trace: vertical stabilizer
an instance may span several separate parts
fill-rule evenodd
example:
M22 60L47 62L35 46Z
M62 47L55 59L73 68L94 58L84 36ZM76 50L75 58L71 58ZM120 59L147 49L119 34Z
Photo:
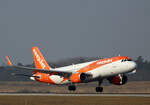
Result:
M42 69L50 70L51 68L48 64L39 50L38 47L32 47L32 51L33 55L35 68Z

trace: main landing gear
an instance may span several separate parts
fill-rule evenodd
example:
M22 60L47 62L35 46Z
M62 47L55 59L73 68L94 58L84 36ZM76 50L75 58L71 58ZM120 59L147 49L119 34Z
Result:
M99 85L100 86L96 87L95 91L96 89L96 92L103 92L103 87L101 87L102 80L99 81ZM73 85L69 85L68 88L69 91L75 91L76 90L76 86L72 84Z
M100 86L96 87L96 92L103 92L103 87L101 87L102 80L99 81L99 85Z
M76 90L76 86L74 85L70 85L69 87L68 85L68 90L71 91L75 91Z
M103 87L96 87L96 92L103 92Z

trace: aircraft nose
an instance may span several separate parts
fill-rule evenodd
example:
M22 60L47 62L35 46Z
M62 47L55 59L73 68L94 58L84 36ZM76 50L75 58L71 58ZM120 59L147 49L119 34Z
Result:
M134 70L138 67L137 66L136 62L132 61L131 63L130 61L131 69Z

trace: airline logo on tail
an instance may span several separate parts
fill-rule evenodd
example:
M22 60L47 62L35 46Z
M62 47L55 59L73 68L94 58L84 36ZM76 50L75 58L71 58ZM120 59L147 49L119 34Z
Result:
M39 47L33 47L32 50L34 59L35 67L39 69L43 69L50 70L50 67L40 52L38 48Z
M42 69L45 69L45 63L44 65L43 61L37 53L35 49L33 49L33 53L34 53L37 60L40 64L42 67Z

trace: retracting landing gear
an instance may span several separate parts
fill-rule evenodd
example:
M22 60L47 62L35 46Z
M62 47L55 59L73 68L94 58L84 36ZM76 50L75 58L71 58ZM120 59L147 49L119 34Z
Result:
M68 90L71 91L75 91L76 90L76 86L74 85L70 85L69 87L68 85Z
M101 87L102 80L99 81L99 85L100 86L96 87L96 92L103 92L103 87Z

